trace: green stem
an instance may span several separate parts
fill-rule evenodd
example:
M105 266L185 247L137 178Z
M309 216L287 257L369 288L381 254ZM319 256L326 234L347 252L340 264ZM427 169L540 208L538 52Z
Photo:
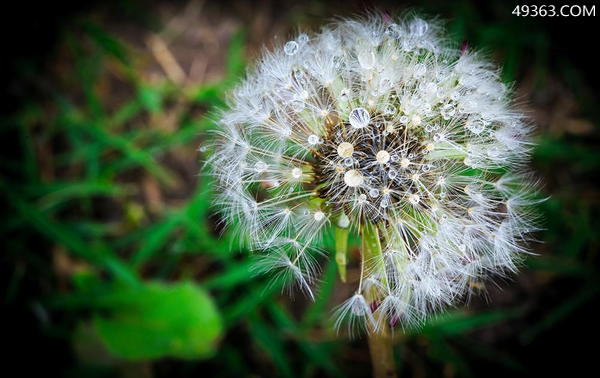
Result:
M390 329L385 314L377 313L374 314L377 330L374 325L369 325L368 334L368 341L373 369L373 376L377 378L390 377L396 377L396 368L393 353L393 344ZM381 257L382 253L382 249L377 225L368 223L362 228L362 256L364 261L376 257ZM375 302L378 298L378 293L371 291L363 293L368 303Z
M378 378L394 378L397 376L395 363L393 355L393 342L390 330L384 316L377 316L376 321L380 322L380 329L376 331L370 327L368 339L369 348L373 367L373 377Z

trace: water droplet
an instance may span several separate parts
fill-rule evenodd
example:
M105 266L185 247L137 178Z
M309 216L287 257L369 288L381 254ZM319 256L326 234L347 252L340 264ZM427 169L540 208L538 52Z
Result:
M299 168L294 168L292 171L292 176L297 179L298 177L299 179L302 175L302 170Z
M421 77L425 75L427 71L427 69L425 65L423 64L418 64L415 68L413 73L414 77Z
M388 196L385 196L380 203L380 207L385 208L386 208L390 205L389 204L390 201Z
M310 145L315 145L319 143L319 139L320 139L317 135L313 134L307 138L307 140Z
M434 83L427 83L425 91L429 94L433 94L437 92L437 85Z
M455 115L456 111L455 107L453 105L449 104L446 105L441 108L441 114L444 119L444 120L448 120L452 118Z
M409 201L414 205L418 204L420 200L420 196L416 194L413 194L409 196Z
M391 38L397 38L399 35L396 24L390 24L385 30L386 37L387 36Z
M368 70L372 69L375 65L375 55L373 51L369 50L362 50L358 55L358 60L361 67Z
M414 18L416 19L412 20L409 26L410 33L416 36L422 36L426 34L428 30L429 26L427 22L419 18Z
M340 99L343 101L348 101L349 95L349 90L347 88L343 88L340 92Z
M354 161L352 161L354 160L350 157L344 159L344 164L349 167L352 166Z
M321 211L316 211L313 216L316 221L320 221L324 219L325 218L325 214Z
M362 108L355 108L350 112L349 119L350 124L355 128L360 129L365 127L369 124L370 120L370 115L366 109Z
M378 152L376 156L376 161L380 164L386 164L390 159L390 155L387 151L383 150L382 150Z
M394 106L390 105L389 105L385 107L384 112L385 114L390 115L394 114L396 112L396 108Z
M260 161L255 164L255 171L258 173L262 173L266 171L268 167L268 165L264 162Z
M363 176L356 170L350 170L345 173L344 178L344 182L350 187L356 187L362 184L364 180Z
M362 203L366 202L367 198L368 197L364 194L360 194L358 198L358 202L362 204Z
M308 42L309 40L309 39L308 35L303 33L304 34L300 34L297 39L301 44L304 44Z
M500 152L498 148L494 146L490 147L489 147L487 151L488 156L492 158L498 157Z
M291 106L293 110L297 113L298 113L305 109L305 102L300 100L294 100L296 101L292 101Z
M298 52L299 48L299 46L297 42L293 41L288 41L284 46L284 51L286 54L291 56L296 54Z
M390 170L388 173L388 177L393 180L394 179L397 177L398 173L398 172L394 170Z
M375 198L379 196L379 190L377 189L371 189L369 192L369 196L372 196L370 197Z
M485 126L485 125L482 119L478 117L472 117L467 120L466 124L466 128L475 134L478 135L484 130Z

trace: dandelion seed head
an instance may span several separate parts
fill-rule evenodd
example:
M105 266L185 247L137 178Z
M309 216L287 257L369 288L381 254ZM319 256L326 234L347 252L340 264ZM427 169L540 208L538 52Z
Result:
M337 227L359 234L367 227L376 228L383 253L378 261L365 261L355 295L337 309L338 327L345 321L378 330L373 317L384 317L390 325L412 326L423 322L429 315L461 301L483 286L487 277L515 272L527 250L528 235L539 227L533 207L536 203L536 183L526 168L531 153L533 125L516 108L495 67L471 49L463 52L447 44L441 24L409 15L394 20L381 16L341 20L321 29L320 33L304 33L265 54L231 94L214 139L214 153L207 162L216 180L219 193L215 201L226 224L232 225L241 239L262 256L261 268L294 283L310 297L319 272L319 258L324 234Z

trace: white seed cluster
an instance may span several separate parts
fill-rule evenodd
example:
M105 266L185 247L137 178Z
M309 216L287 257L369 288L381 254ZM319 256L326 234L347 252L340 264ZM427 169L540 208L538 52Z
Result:
M309 297L320 271L318 261L323 234L332 227L348 227L359 235L366 225L377 228L383 254L362 262L356 294L337 309L339 320L370 322L378 312L393 324L409 325L422 322L427 315L451 306L480 288L485 277L514 272L527 250L524 243L528 234L536 229L532 205L536 202L535 184L525 169L530 155L532 127L510 102L510 95L493 66L473 52L447 47L440 25L410 15L395 21L372 15L366 19L340 21L322 29L318 34L301 34L273 52L267 52L229 100L229 109L223 112L215 143L215 152L209 162L220 189L218 200L225 222L235 228L252 249L263 251L262 266L294 280Z

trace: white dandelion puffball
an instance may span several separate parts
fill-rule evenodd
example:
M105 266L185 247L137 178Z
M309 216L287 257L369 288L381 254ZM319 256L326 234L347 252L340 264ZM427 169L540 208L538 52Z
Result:
M528 235L537 228L535 214L536 186L526 168L532 148L532 125L516 108L495 67L474 52L449 46L439 22L428 22L411 15L396 20L372 15L360 20L342 20L329 25L316 34L301 34L271 52L266 52L233 93L221 117L208 164L218 185L217 202L225 222L237 231L241 240L259 253L260 266L295 284L311 298L319 276L324 234L335 233L339 247L335 260L345 281L347 256L343 247L350 233L359 237L361 259L347 281L357 287L354 295L336 309L338 323L361 324L371 330L383 329L382 324L405 327L422 323L428 316L464 300L484 287L485 278L514 272L527 253Z

